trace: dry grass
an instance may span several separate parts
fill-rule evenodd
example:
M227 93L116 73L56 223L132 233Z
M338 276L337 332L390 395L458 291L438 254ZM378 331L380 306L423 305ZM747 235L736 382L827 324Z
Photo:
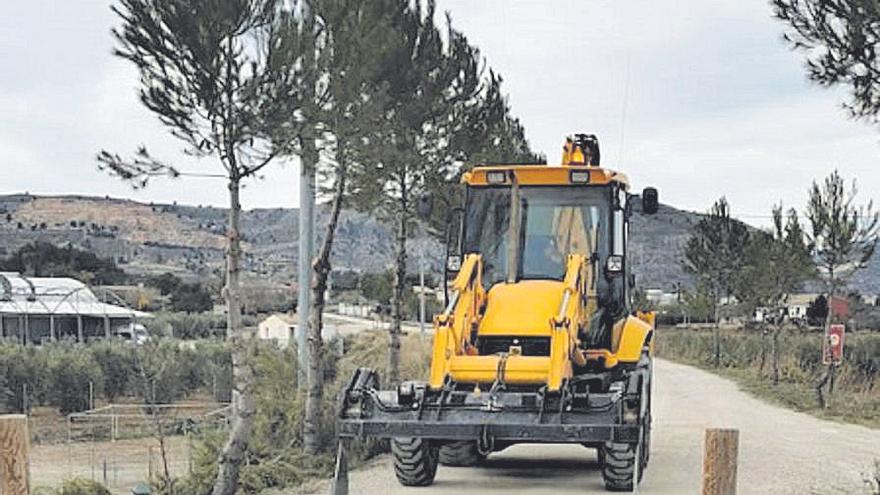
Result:
M779 383L774 386L771 380L770 335L764 341L759 331L728 330L722 331L722 352L721 367L712 367L712 330L696 330L663 328L658 331L657 352L660 357L700 367L733 378L746 390L756 395L791 408L825 418L861 424L880 428L880 335L873 333L847 335L844 364L837 371L834 393L826 409L820 409L817 404L814 385L825 368L821 362L822 335L784 329L780 335ZM765 345L765 361L762 369L761 363L762 345Z

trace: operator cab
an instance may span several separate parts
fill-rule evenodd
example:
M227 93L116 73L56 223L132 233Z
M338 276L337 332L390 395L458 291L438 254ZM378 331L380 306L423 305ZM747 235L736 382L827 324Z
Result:
M547 313L552 314L560 303L568 255L583 254L592 266L597 303L588 334L591 348L607 345L611 332L610 325L629 312L632 281L626 255L629 217L634 198L628 193L629 182L626 175L599 167L600 153L596 136L580 134L567 139L561 165L524 165L480 166L465 174L462 181L466 185L465 202L459 242L450 248L447 269L455 273L462 258L469 254L480 254L482 258L482 286L487 292L486 309L479 328L481 354L491 354L496 348L505 350L513 337L535 337L541 339L523 349L524 354L542 355L545 341L549 344ZM654 213L658 207L656 190L649 188L644 191L642 209L646 213ZM549 306L542 310L536 304Z

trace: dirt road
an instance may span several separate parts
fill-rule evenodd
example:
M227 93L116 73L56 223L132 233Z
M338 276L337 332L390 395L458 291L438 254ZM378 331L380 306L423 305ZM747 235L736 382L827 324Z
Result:
M698 494L700 483L702 436L706 427L731 427L740 429L739 494L847 494L870 493L862 478L875 458L880 458L880 430L823 421L810 416L767 404L744 393L733 382L694 368L660 360L656 363L655 426L651 462L638 492L646 494ZM527 493L531 494L604 493L594 451L578 446L536 446L520 445L490 456L485 465L477 468L440 468L434 485L427 488L407 489L397 484L387 457L380 458L365 468L351 473L351 494L410 494L461 495L467 493ZM322 486L316 493L327 493Z

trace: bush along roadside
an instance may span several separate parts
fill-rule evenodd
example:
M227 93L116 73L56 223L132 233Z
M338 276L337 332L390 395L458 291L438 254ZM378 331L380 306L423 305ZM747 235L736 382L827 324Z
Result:
M822 334L815 332L805 332L793 329L782 329L777 337L778 353L778 381L775 385L772 354L773 338L772 332L737 330L723 331L721 337L721 364L718 369L713 366L713 341L711 331L662 328L657 333L657 353L659 357L704 368L735 379L747 390L759 396L795 409L831 419L837 419L880 428L880 333L855 333L846 336L843 362L836 372L834 389L824 409L817 402L815 386L825 369L822 360Z

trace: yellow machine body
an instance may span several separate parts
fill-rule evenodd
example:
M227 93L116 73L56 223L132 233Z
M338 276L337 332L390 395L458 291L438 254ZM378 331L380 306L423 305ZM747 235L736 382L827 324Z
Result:
M565 380L570 379L577 368L595 360L605 369L639 362L645 352L653 352L654 313L642 313L622 316L613 324L610 347L592 348L580 340L581 331L588 323L599 305L595 284L597 267L590 260L589 253L569 253L563 280L521 280L500 282L491 287L483 287L483 261L480 254L467 254L451 286L451 298L446 310L434 319L435 335L429 387L439 390L449 378L458 383L489 384L500 382L518 385L545 385L549 391L559 390ZM591 187L618 183L624 191L629 187L626 175L606 169L581 164L589 161L589 154L567 141L562 165L519 165L478 167L465 174L462 180L469 188L537 186L570 188L573 184ZM474 340L494 336L549 339L549 356L525 356L515 344L501 352L480 356Z

